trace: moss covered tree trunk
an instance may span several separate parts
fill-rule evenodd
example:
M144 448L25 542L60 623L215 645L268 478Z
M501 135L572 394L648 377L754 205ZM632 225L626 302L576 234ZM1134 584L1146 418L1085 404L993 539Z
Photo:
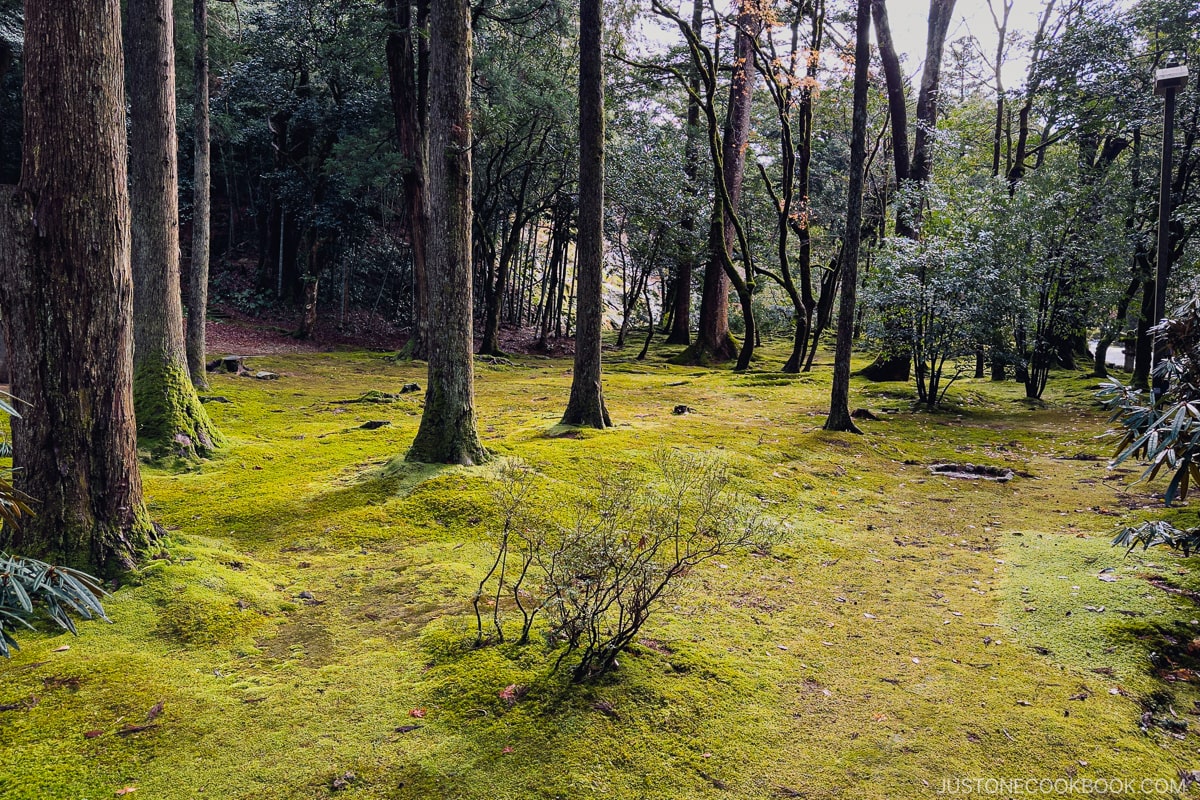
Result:
M4 549L108 574L133 565L138 551L148 545L153 531L142 501L132 397L132 285L129 262L130 219L126 181L125 105L118 0L79 0L66 4L44 0L27 0L25 7L25 59L23 159L19 186L0 189L0 297L12 343L12 392L32 402L12 424L16 487L36 500L37 515L2 536Z
M208 388L206 368L206 322L210 249L211 196L210 185L211 178L207 20L207 0L193 0L193 25L196 42L193 62L194 80L194 170L191 261L188 280L186 346L188 370L194 387L199 390Z
M130 116L129 159L132 224L132 264L134 284L134 392L140 444L156 455L173 453L186 457L208 454L219 438L199 399L190 379L184 343L179 261L178 186L172 5L170 0L128 0Z
M428 181L429 197L429 231L427 254L427 275L429 295L428 385L420 427L406 458L410 461L471 465L483 461L487 455L477 435L474 412L471 248L472 213L471 196L471 73L472 51L469 1L446 0L430 5L430 103Z
M604 400L601 375L602 345L604 241L603 236L604 172L604 106L602 46L603 16L603 0L583 0L580 7L580 66L579 89L580 111L580 174L577 285L577 308L574 367L570 397L562 422L569 425L579 425L603 429L612 425Z

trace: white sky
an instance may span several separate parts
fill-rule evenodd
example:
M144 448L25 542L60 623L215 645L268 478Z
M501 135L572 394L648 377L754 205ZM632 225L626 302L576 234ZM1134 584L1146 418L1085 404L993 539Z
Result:
M906 72L911 75L919 70L923 62L927 29L928 0L888 0L889 22L898 51L908 55L905 65ZM997 40L997 34L986 0L957 0L954 15L947 37L947 51L951 42L965 36L974 35L990 58L994 55ZM1043 0L1014 0L1008 24L1009 31L1021 31L1029 40L1036 30L1038 17L1043 8ZM1013 87L1022 81L1028 63L1019 50L1010 53L1004 72L1006 86ZM1002 13L1003 0L992 0L998 15Z
M923 64L929 0L887 0L889 22L897 49L902 54L904 70L910 76L917 76ZM994 56L997 39L997 34L986 0L957 0L953 19L947 37L947 53L951 42L971 34L978 40L989 59ZM1025 34L1026 41L1032 37L1045 0L1014 0L1007 29ZM1023 80L1027 64L1022 47L1011 48L1006 60L1004 75L1006 88L1016 88ZM660 20L646 23L641 30L651 42L678 42L680 33ZM676 0L675 7L684 18L690 18L691 0ZM998 14L1002 12L1003 0L993 0ZM729 0L717 0L718 6L729 6Z

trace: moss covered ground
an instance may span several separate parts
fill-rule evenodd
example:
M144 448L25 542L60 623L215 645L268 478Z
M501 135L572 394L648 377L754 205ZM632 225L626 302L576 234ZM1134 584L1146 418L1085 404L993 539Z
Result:
M1162 552L1124 554L1108 545L1119 525L1159 514L1154 486L1130 485L1134 473L1107 470L1106 418L1090 401L1094 379L1055 374L1044 404L1026 404L1018 385L962 380L951 391L954 407L937 415L911 411L907 386L855 384L852 403L877 413L861 437L822 432L829 368L803 376L673 366L666 348L637 363L634 348L609 360L604 391L616 428L576 433L557 427L570 387L570 361L526 357L477 367L478 417L485 447L527 461L564 497L603 471L647 467L656 447L723 451L740 488L790 522L794 536L770 555L736 556L698 569L609 681L573 688L542 645L472 648L471 594L488 565L498 515L492 497L496 466L433 468L401 462L418 425L422 392L386 397L408 382L425 383L424 367L361 352L262 357L252 365L281 375L276 382L216 374L205 407L228 441L210 460L144 469L150 511L169 532L141 570L106 602L115 624L86 623L79 635L26 634L18 657L0 665L0 787L0 798L103 798L132 787L144 798L774 798L900 798L936 796L950 780L994 777L1172 779L1197 766L1200 743L1191 646L1200 634L1193 562ZM1007 466L1018 474L1010 483L953 480L928 473L936 460ZM498 693L512 683L529 689L511 706ZM779 342L760 363L782 363L787 345ZM347 402L374 390L376 402Z

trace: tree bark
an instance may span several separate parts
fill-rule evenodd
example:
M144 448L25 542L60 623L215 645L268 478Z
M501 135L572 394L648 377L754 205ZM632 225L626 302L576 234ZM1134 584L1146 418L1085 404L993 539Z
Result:
M36 500L38 514L0 536L4 549L106 574L134 566L138 552L149 545L153 530L142 500L132 396L132 284L129 262L129 229L120 4L115 0L80 0L65 4L44 0L27 0L25 7L25 60L23 159L20 185L0 192L0 297L10 341L21 345L12 354L12 393L31 402L12 423L16 488Z
M206 319L211 235L211 172L209 106L209 69L207 27L207 0L193 0L193 25L196 41L193 63L194 79L194 173L191 260L188 280L186 346L188 370L194 387L198 390L208 389L206 365Z
M474 403L471 249L472 217L471 180L472 173L471 94L472 41L470 3L466 0L442 0L430 6L430 94L428 174L429 232L427 252L427 274L429 293L428 385L420 427L406 459L410 461L472 465L484 461L487 456L476 431Z
M917 184L925 184L931 178L937 119L937 102L940 84L940 75L945 41L955 5L955 0L930 0L927 35L926 55L916 109L916 126L909 179Z
M579 215L577 247L578 253L576 285L577 307L574 367L570 397L561 423L602 429L612 425L604 400L601 377L602 367L603 277L604 255L603 221L604 207L604 98L602 44L603 30L603 0L582 0L580 7L580 66L579 89L580 115Z
M420 87L421 60L422 52L414 46L414 38L423 42L424 36L415 36L410 0L388 0L392 26L387 39L386 56L395 130L400 152L407 163L402 178L405 207L405 226L410 245L414 283L414 316L412 334L405 348L407 356L419 360L427 357L428 320L428 293L426 244L428 224L426 173L427 168L426 111ZM427 13L427 3L423 3L418 15L418 28Z
M207 455L215 446L219 437L198 397L189 375L183 331L179 259L178 186L172 0L130 0L128 6L130 111L129 160L132 225L131 250L134 286L134 395L137 414L139 443L157 456L172 454L187 457Z
M850 367L857 285L857 269L861 235L861 229L864 165L866 157L868 70L870 54L869 30L871 18L871 0L858 0L856 24L855 72L853 98L853 114L845 244L843 254L843 275L830 410L824 430L860 433L849 412Z
M891 34L884 0L872 0L872 9L888 93L888 103L892 124L893 153L898 194L896 200L896 234L912 239L920 238L923 186L931 176L937 116L937 97L939 89L941 65L946 35L952 18L955 0L930 0L925 58L916 111L916 129L910 162L906 106L903 77ZM908 381L911 368L910 353L881 355L861 373L871 381Z
M749 140L753 94L757 73L754 63L754 47L753 40L762 24L757 7L748 0L741 0L734 46L734 61L731 79L729 109L724 134L722 166L727 193L723 229L724 247L731 257L736 246L741 252L743 265L751 264L751 254L745 249L746 241L739 242L736 219L739 213L745 166L745 157ZM743 314L745 333L736 366L738 370L747 369L757 340L751 298L754 276L747 268L745 286L729 277L728 282L735 284Z
M684 244L677 262L671 314L671 329L666 343L688 345L691 341L690 328L692 276L697 266L696 249L691 237L695 230L696 221L690 210L681 220L680 227L685 233ZM699 95L701 88L699 71L694 64L690 72L686 124L687 124L684 171L693 197L698 199L699 191L698 183L700 148L700 110ZM702 38L704 0L693 0L691 27L697 39Z

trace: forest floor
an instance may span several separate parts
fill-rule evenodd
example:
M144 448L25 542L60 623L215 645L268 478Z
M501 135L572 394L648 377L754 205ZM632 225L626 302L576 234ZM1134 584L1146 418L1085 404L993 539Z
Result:
M1028 404L1018 385L966 380L953 386L949 411L913 412L908 386L855 384L851 404L875 411L862 436L823 433L829 367L801 377L773 372L786 353L772 344L750 374L668 365L666 347L637 363L633 344L608 360L605 389L615 429L570 437L557 425L570 387L570 361L527 356L477 365L478 415L482 440L496 454L523 458L566 509L602 473L648 469L655 449L673 447L723 453L739 488L791 522L793 536L768 555L737 555L695 570L683 591L659 611L611 679L573 687L543 643L474 648L470 598L490 561L497 524L496 468L413 467L399 462L418 424L422 392L381 404L347 402L370 390L394 392L405 382L425 383L425 367L364 352L264 354L249 365L280 374L274 382L216 374L206 405L229 442L215 458L198 464L145 465L150 510L169 532L158 553L105 603L114 624L82 623L79 635L23 634L20 654L0 666L0 798L188 798L748 798L910 798L965 793L964 782L979 779L1047 779L1080 795L1089 779L1131 781L1141 796L1174 797L1173 783L1200 763L1200 608L1187 592L1200 587L1196 562L1159 551L1126 555L1109 542L1122 524L1162 515L1157 486L1133 483L1135 469L1107 469L1106 417L1093 402L1096 381L1078 373L1053 375L1045 403ZM931 476L927 466L940 460L1002 466L1017 472L1008 484ZM509 704L499 694L515 683L528 691Z

